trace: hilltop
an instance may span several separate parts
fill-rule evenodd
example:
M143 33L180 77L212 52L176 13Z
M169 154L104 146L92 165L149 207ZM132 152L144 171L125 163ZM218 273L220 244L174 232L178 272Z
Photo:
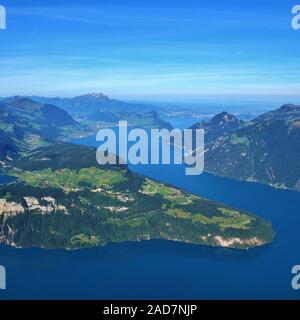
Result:
M190 128L193 129L203 129L205 133L205 139L206 143L214 141L219 138L221 137L229 134L241 127L244 122L243 121L238 119L233 115L226 112L222 112L213 117L209 122L202 121L195 124Z

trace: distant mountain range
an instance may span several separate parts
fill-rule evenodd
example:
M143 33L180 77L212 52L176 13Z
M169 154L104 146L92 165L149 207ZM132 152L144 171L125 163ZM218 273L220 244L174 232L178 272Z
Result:
M137 103L130 103L112 99L105 95L101 93L91 93L79 96L67 98L55 97L47 97L35 96L29 97L34 100L43 103L50 103L62 108L72 115L75 116L79 116L79 117L94 113L100 110L104 111L117 112L125 111L134 112L143 112L152 111L153 107L149 105L145 104Z
M233 116L226 113L223 113L215 117L208 123L199 123L192 127L197 128L203 128L206 133L207 148L205 158L205 166L206 170L217 175L228 177L241 180L254 181L265 183L278 187L300 190L300 106L288 104L274 111L262 115L250 122L243 122L238 120Z
M154 111L152 106L146 104L125 102L109 98L101 93L92 93L72 98L62 98L58 97L54 98L34 96L30 97L32 99L41 103L53 104L65 110L78 121L82 121L87 124L91 122L98 122L102 124L109 124L107 125L115 124L122 120L127 120L130 126L139 126L153 128L167 128L171 129L171 125L159 118L158 114Z
M30 97L18 96L7 98L3 98L0 102L0 160L8 157L13 158L17 156L19 152L25 152L32 149L54 141L66 141L76 137L95 133L100 127L116 125L121 120L127 120L129 125L150 128L163 128L172 129L171 125L161 119L155 111L144 111L141 105L131 105L120 101L112 100L101 94L92 94L74 98L60 98ZM140 110L139 112L131 110ZM75 121L73 117L77 117Z
M9 157L15 157L19 152L23 152L33 148L38 147L53 141L62 140L67 140L75 135L86 133L85 129L78 123L65 111L53 105L46 104L42 104L27 98L18 97L14 97L0 101L0 134L1 138L0 147L0 160Z

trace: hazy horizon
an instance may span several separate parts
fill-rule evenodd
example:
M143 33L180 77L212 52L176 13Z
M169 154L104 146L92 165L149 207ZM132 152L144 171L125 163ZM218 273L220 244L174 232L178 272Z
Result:
M78 92L77 95L28 95L24 94L10 95L4 95L0 97L0 99L3 99L15 96L39 97L52 98L72 98L92 94L102 94L112 99L118 100L131 103L138 103L151 104L159 106L175 106L179 108L193 109L193 107L206 105L211 106L219 106L220 108L228 106L233 108L246 107L262 110L274 109L286 104L291 104L300 105L300 97L286 96L243 96L239 95L233 96L228 95L224 96L213 95L209 96L202 96L164 95L160 96L156 95L146 96L121 95L117 94L111 96L104 93L106 92Z
M2 0L1 4L5 6L7 11L7 29L0 31L1 50L0 55L0 96L25 95L66 96L76 96L80 92L103 92L111 97L134 100L163 101L172 101L173 97L179 100L195 100L208 96L226 97L232 96L264 101L272 99L281 103L296 102L294 98L300 91L300 64L294 53L299 52L299 32L292 29L291 24L292 15L291 10L295 3L291 0L242 2L235 0L207 2L173 0L144 2L135 0L122 1L66 0L63 4L57 0L29 0L25 2L18 0ZM287 97L286 101L279 97Z

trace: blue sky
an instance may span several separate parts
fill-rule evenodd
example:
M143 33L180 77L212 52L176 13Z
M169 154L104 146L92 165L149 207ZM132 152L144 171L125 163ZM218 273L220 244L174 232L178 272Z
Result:
M239 97L261 99L279 97L286 97L287 101L300 100L300 30L296 31L291 28L291 9L298 1L282 0L253 0L249 1L233 0L176 0L152 1L136 0L84 0L63 1L53 0L0 0L0 4L7 7L7 30L0 30L0 96L20 94L32 95L71 96L92 92L103 92L113 97L128 99L158 100L197 99L204 97Z

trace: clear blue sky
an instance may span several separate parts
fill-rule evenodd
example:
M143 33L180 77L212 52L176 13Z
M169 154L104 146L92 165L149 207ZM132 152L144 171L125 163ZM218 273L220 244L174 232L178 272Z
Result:
M0 4L7 7L7 31L0 30L0 96L23 94L29 95L72 96L89 92L103 92L113 97L123 98L152 99L168 98L175 101L179 97L226 96L263 97L286 96L289 101L300 95L300 31L294 31L291 27L291 9L298 1L282 0L212 0L151 0L147 1L141 0L63 0L0 0Z

